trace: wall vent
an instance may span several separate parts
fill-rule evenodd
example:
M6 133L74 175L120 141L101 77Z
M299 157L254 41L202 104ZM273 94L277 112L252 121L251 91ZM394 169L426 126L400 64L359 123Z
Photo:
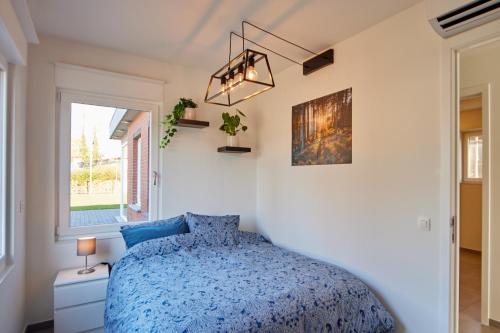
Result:
M430 20L431 24L438 34L445 38L449 37L494 20L500 18L500 0L475 0L465 5L450 11Z

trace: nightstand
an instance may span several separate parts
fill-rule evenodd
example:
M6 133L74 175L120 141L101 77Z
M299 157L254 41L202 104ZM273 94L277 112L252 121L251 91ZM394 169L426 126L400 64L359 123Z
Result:
M81 268L66 270L59 272L54 283L54 329L55 333L97 332L103 332L105 301L109 274L107 265L96 265L95 272L88 274L79 274L77 273Z

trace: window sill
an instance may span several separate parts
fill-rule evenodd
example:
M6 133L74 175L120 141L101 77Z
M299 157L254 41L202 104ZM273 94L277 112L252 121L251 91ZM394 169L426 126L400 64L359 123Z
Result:
M83 233L75 235L57 235L56 237L56 241L62 241L75 240L82 237L89 236L95 236L97 240L104 239L109 239L120 238L122 237L121 232L117 231L115 232L110 232L90 233L92 232L87 233Z
M80 237L93 236L99 239L106 239L121 238L120 227L126 225L136 225L142 223L150 221L148 220L142 220L144 221L123 222L111 224L96 225L92 225L76 227L70 227L66 224L56 228L55 236L55 240L58 241L74 240L80 238Z
M106 239L121 238L120 227L126 225L136 225L141 223L148 222L148 220L143 221L123 222L122 223L102 225L95 225L75 228L61 227L57 228L55 237L56 241L76 240L81 237L90 236L94 236L98 239Z

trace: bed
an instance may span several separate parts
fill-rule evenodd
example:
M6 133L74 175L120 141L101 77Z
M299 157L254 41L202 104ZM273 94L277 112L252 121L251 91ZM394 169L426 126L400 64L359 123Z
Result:
M124 256L113 266L107 292L105 316L105 331L114 333L129 332L336 332L379 333L393 331L395 321L364 283L342 268L303 256L273 245L258 234L238 231L236 244L207 244L199 234L189 233L145 241L128 249Z

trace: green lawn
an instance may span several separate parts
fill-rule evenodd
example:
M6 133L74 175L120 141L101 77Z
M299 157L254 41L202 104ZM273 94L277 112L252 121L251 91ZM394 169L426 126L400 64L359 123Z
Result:
M108 205L97 205L77 206L73 206L71 207L71 211L75 211L94 210L115 209L119 209L121 205L117 204L110 204Z
M120 205L120 195L115 193L110 194L106 193L98 193L96 194L71 194L71 211L93 210L106 209L118 209Z

